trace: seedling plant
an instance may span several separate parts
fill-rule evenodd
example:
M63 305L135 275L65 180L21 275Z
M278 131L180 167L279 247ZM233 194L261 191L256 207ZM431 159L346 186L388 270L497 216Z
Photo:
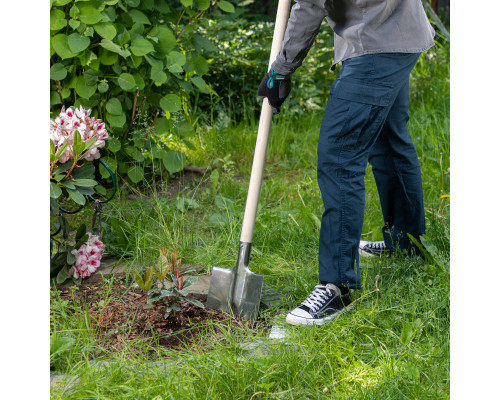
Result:
M142 278L137 272L134 275L134 279L140 288L148 294L147 304L143 308L150 308L162 303L166 306L165 311L164 318L167 319L172 311L181 312L181 302L186 301L201 308L205 307L200 301L187 296L192 292L186 288L192 285L198 280L198 276L186 276L195 272L195 269L190 269L180 272L181 259L178 258L178 250L173 251L169 254L166 249L160 249L160 254L156 265L148 268ZM153 287L154 277L158 280L156 287Z

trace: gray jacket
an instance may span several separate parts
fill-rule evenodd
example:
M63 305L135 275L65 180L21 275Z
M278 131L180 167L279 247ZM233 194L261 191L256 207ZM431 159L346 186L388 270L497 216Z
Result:
M318 33L323 19L326 18L328 23L334 32L334 65L344 60L366 54L381 53L418 53L428 49L434 45L434 30L428 20L420 0L296 0L291 12L281 50L272 66L275 71L287 75L295 71L302 63L313 43Z

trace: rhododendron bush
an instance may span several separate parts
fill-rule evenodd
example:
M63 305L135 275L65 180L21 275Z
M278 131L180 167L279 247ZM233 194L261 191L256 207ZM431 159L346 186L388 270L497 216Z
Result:
M63 108L58 116L50 122L50 180L51 214L58 223L52 222L53 228L56 232L51 235L51 263L50 268L51 282L63 283L88 277L95 272L100 265L105 246L95 232L88 231L84 223L78 228L73 238L70 237L70 229L65 214L72 213L85 205L96 191L105 195L105 189L101 187L95 179L95 167L92 162L101 157L99 150L103 148L108 135L105 125L102 121L91 116L91 109L80 108ZM56 245L55 254L52 249L54 243ZM63 201L65 209L59 205Z

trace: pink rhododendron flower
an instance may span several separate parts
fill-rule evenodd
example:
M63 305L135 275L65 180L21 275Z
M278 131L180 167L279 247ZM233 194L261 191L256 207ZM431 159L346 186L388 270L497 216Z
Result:
M98 235L94 235L90 232L86 232L89 238L79 249L74 249L71 253L75 255L76 260L73 268L74 270L73 277L77 279L80 278L86 278L95 272L100 265L105 246L100 240Z
M89 161L99 159L101 155L99 151L105 144L104 140L109 137L108 133L102 120L90 117L91 109L86 110L81 106L73 111L71 108L66 109L63 105L60 115L55 119L50 121L50 138L54 144L56 153L67 142L68 146L57 162L64 163L75 157L73 146L73 134L77 129L80 134L82 142L86 142L95 137L96 141L85 154L83 158Z

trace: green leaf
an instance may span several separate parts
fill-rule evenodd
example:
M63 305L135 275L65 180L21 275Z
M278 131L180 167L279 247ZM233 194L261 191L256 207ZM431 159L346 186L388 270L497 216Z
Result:
M436 246L432 243L432 239L426 235L425 234L420 236L420 239L423 245L428 252L432 257L433 259L433 263L437 264L435 259L438 255L438 250Z
M179 65L177 64L172 64L174 65L170 65L168 68L169 71L174 74L179 74L183 72L183 68Z
M217 195L216 197L215 195L215 203L217 207L221 210L226 210L230 211L234 210L234 201L228 198L221 196Z
M50 141L50 157L52 162L55 161L55 146L53 141L52 140L48 140Z
M100 82L97 87L99 92L99 93L103 93L107 92L109 88L109 84L104 80Z
M151 71L151 79L158 83L162 84L166 82L168 78L166 73L164 72L163 71L163 66L159 67L160 66L152 66Z
M59 93L55 91L51 91L50 96L50 106L56 105L58 104L62 104L61 101Z
M71 18L75 18L79 16L80 14L80 10L76 4L73 4L69 11L69 14Z
M101 185L97 185L94 189L96 192L97 193L103 196L106 196L107 194L107 190Z
M93 187L97 185L98 183L98 182L92 179L78 179L72 182L77 186L86 187Z
M167 66L176 65L183 66L186 62L186 57L183 53L176 51L172 51L168 54L167 59Z
M139 90L143 90L145 88L145 84L144 80L140 74L139 73L135 73L133 76L135 81L136 87L137 88L139 88Z
M68 251L67 254L67 260L66 260L68 265L73 265L75 263L76 259L75 255Z
M175 126L174 132L178 137L182 138L189 137L190 135L194 133L194 129L192 125L185 121Z
M154 7L154 0L142 0L141 4L141 8L144 9L146 9L152 11Z
M144 283L146 290L150 290L153 282L153 267L149 267L146 272L145 275L144 279Z
M149 41L145 39L139 38L137 38L132 41L130 46L130 50L134 55L139 56L143 56L154 51L154 47L152 43Z
M63 80L67 75L67 71L64 65L60 63L55 63L50 69L50 79L55 80Z
M165 96L160 100L160 107L165 111L170 112L172 113L180 110L181 108L181 99L177 95L172 93Z
M171 175L175 173L183 170L186 160L186 156L182 152L178 151L171 151L166 153L162 159L164 165L167 170Z
M76 146L81 143L81 135L79 131L77 130L76 129L73 133L73 146Z
M207 73L209 70L209 64L207 60L203 57L202 56L198 56L188 61L184 68L185 68L186 72L190 72L194 71L195 72L199 75L203 75Z
M139 162L143 162L144 160L144 156L139 149L133 146L127 146L125 149L126 152L137 161Z
M84 76L79 76L77 79L75 90L79 96L85 99L89 99L96 91L97 89L97 85L91 85L91 86L86 84Z
M71 93L71 90L68 88L63 88L61 92L61 97L62 95L63 99L65 99L69 97Z
M113 127L120 128L124 125L126 121L126 117L124 113L123 113L119 115L115 115L108 113L106 113L106 121Z
M406 346L411 342L415 334L414 330L412 329L412 325L408 323L404 323L400 339L402 344Z
M186 8L191 6L193 4L193 0L181 0L181 4L185 6L183 7L187 7Z
M198 34L194 34L194 41L196 46L210 52L217 51L217 46L213 44L210 40Z
M229 2L224 0L222 0L217 3L217 4L222 10L227 12L230 13L234 13L235 11L234 5Z
M209 217L208 224L209 225L218 228L222 228L226 227L229 223L229 219L227 215L228 214L223 214L215 213Z
M116 115L120 115L124 112L123 111L121 103L118 98L114 97L110 99L109 99L106 104L106 110L111 114Z
M154 126L155 131L159 134L166 133L170 132L171 126L172 128L172 123L170 119L162 118L158 118L155 125Z
M117 80L118 84L123 90L128 91L134 91L136 88L136 83L134 78L131 74L127 73L124 73L120 74Z
M54 182L50 182L50 197L56 199L62 194L62 189Z
M420 382L420 371L418 367L412 364L407 364L406 368L406 372L409 378L415 382L417 383Z
M83 195L93 195L95 192L93 188L88 187L84 187L76 186L75 189Z
M55 9L50 11L50 30L55 31L57 31L63 28L67 25L67 21L65 18L65 14L62 10Z
M208 86L204 80L204 79L198 76L195 76L191 77L191 80L196 87L203 93L209 93Z
M183 283L183 288L186 288L190 286L199 280L197 276L191 276L187 278L186 278Z
M195 209L199 208L199 204L194 200L190 198L184 197L178 197L176 203L176 207L179 211L184 212L189 209Z
M81 5L83 6L79 6L80 12L79 18L81 22L92 25L98 23L103 17L103 16L99 11L99 10L91 6L85 5Z
M99 22L93 26L96 32L103 38L108 40L112 40L117 34L117 30L112 22Z
M91 69L84 71L84 77L86 85L91 86L93 86L97 84L99 77L99 72Z
M78 228L75 235L75 241L77 242L85 235L87 231L86 226L83 222Z
M65 59L74 57L74 55L69 46L67 36L61 33L56 35L51 38L51 44L54 50L61 59Z
M143 169L138 166L133 166L128 170L127 174L130 179L133 183L137 183L143 180L144 176Z
M81 22L77 20L73 19L69 20L69 23L70 27L74 29L75 30L80 26Z
M211 173L210 175L211 187L215 190L217 189L217 185L219 181L220 174L218 169L214 169Z
M54 175L58 174L62 174L69 170L71 168L73 161L71 160L67 161L67 162L56 167L53 172ZM73 175L74 177L75 172L74 170Z
M134 280L141 289L145 291L149 290L150 289L146 289L144 282L141 276L136 272L134 272L133 278Z
M115 138L112 138L107 141L107 148L114 153L118 152L121 148L121 143L119 139Z
M206 307L199 301L193 298L187 297L186 297L183 299L203 309Z
M86 49L90 44L90 40L87 36L83 36L75 32L68 36L68 44L70 48L71 51L76 54Z
M74 179L92 179L94 176L95 171L95 167L90 163L86 163L80 167L73 170L72 175Z
M427 261L432 264L436 264L436 261L435 261L433 256L428 252L420 242L409 233L406 234L415 245L422 253Z
M64 267L58 272L56 279L56 283L58 284L62 284L65 280L69 278L69 269Z
M75 248L79 249L81 246L89 240L89 235L85 233L85 234L78 238L78 240L75 239Z
M134 9L135 10L129 10L128 14L132 19L134 23L137 23L147 25L151 25L151 23L147 17L144 13L138 10Z
M67 188L72 189L76 189L76 188L73 182L68 180L64 180L60 183L63 183L61 184Z
M52 3L53 6L61 6L65 5L69 3L74 0L53 0Z
M210 0L194 0L194 2L196 6L197 9L202 11L208 9L210 5Z
M76 203L80 205L85 205L86 201L85 197L79 192L75 190L68 189L68 193L70 198Z
M114 53L116 53L122 56L124 55L123 50L119 45L115 43L110 40L106 39L102 39L100 43L101 46L105 49ZM100 61L104 63L102 60Z
M77 144L75 144L73 145L74 153L78 155L84 152L85 148L85 143L81 142Z
M107 66L112 65L118 60L118 54L115 53L107 50L102 49L99 53L99 59L101 63L102 64Z
M158 50L165 54L166 54L176 47L177 47L177 40L175 36L171 30L167 26L163 25L158 27L158 31L156 35L158 38Z

